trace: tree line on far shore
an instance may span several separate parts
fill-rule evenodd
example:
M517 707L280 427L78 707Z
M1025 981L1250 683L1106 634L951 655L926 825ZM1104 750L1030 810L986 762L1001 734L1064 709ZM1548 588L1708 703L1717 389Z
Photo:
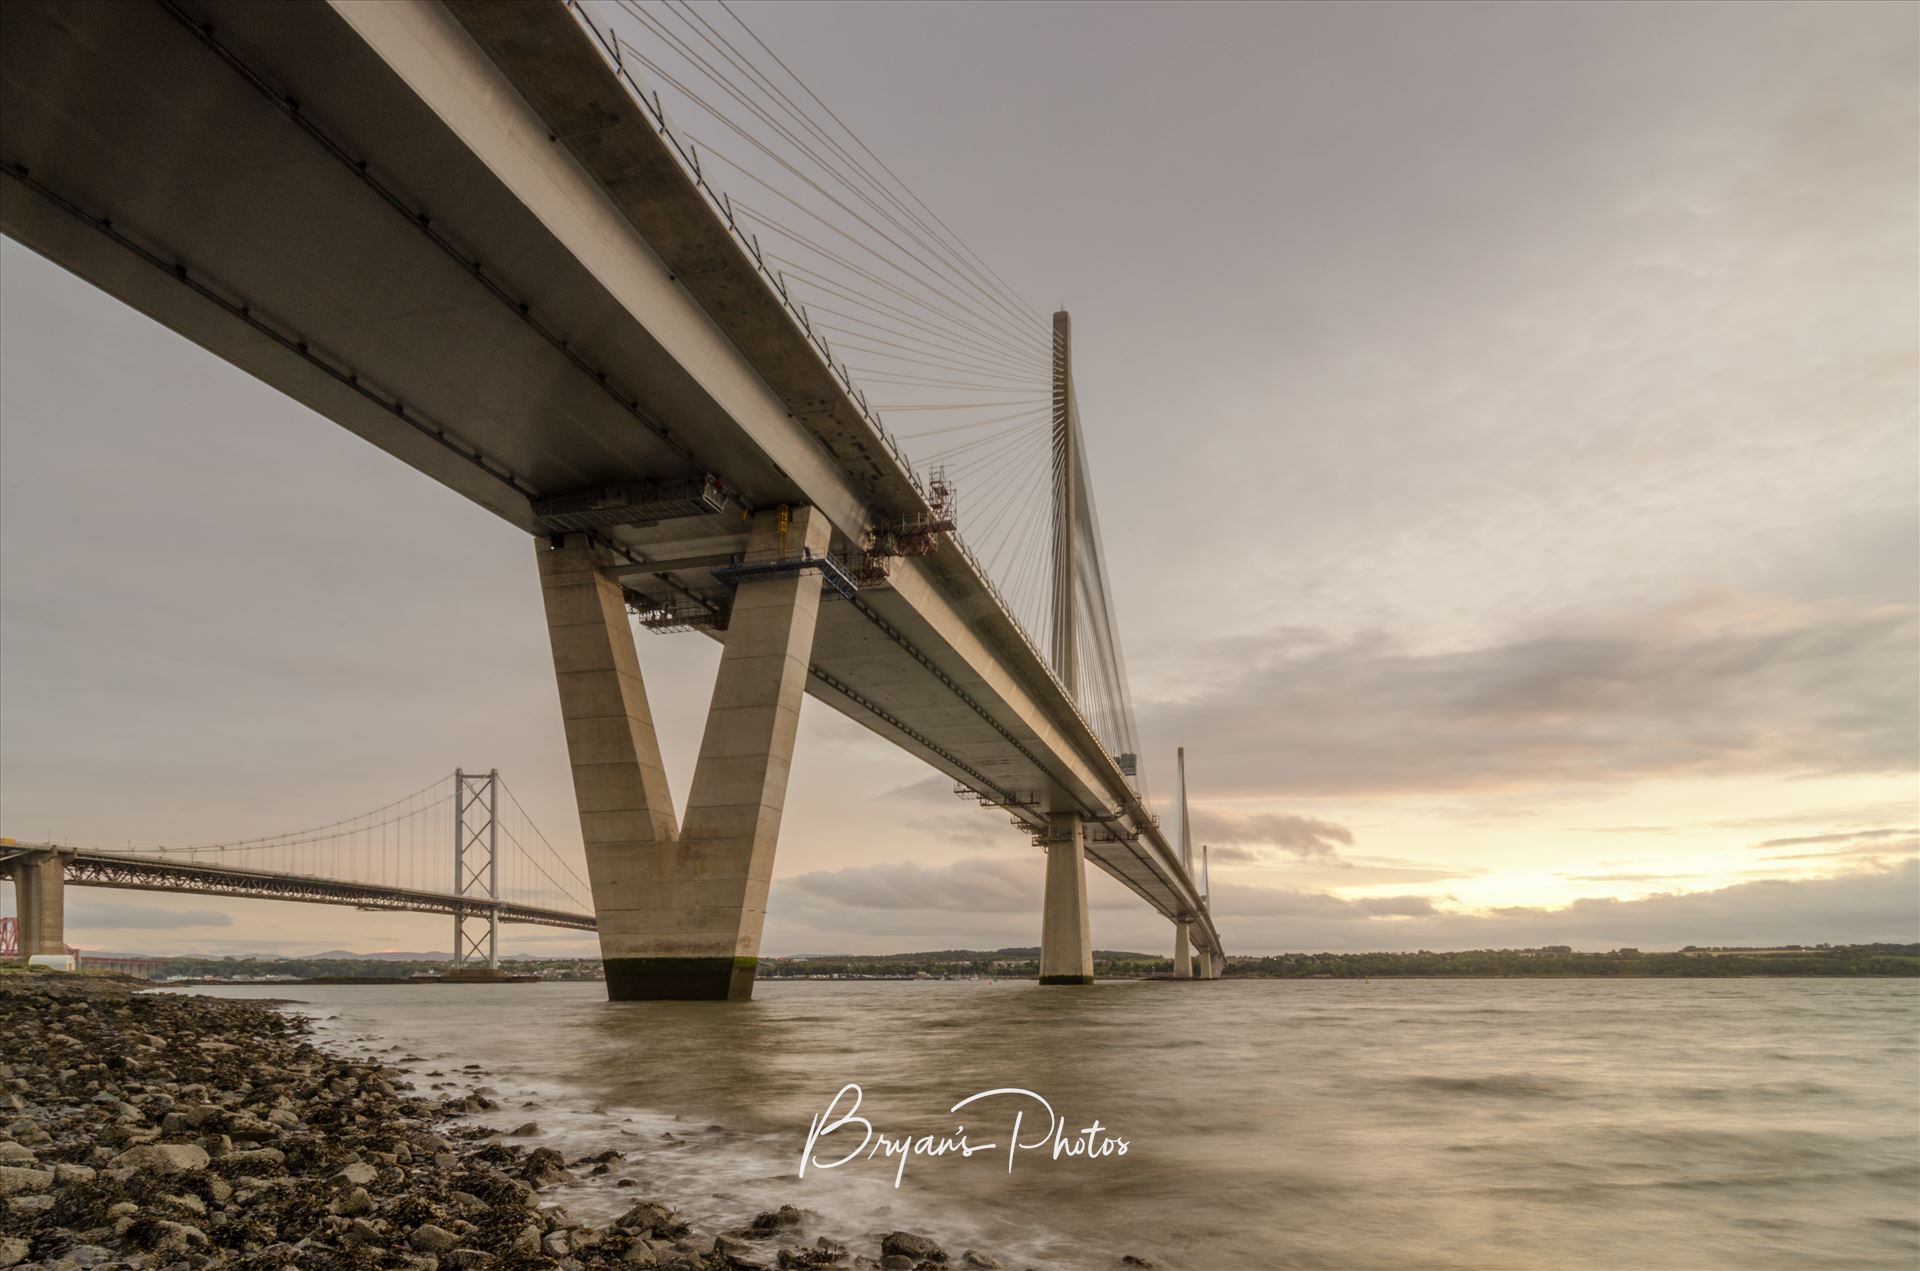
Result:
M1342 979L1429 977L1507 978L1809 976L1920 976L1920 943L1732 948L1689 947L1674 952L1645 952L1631 947L1602 952L1577 952L1569 946L1495 950L1285 954L1229 957L1224 973L1230 978ZM993 952L947 951L941 953L762 959L760 977L1032 978L1038 974L1037 948ZM1172 960L1141 953L1095 951L1095 976L1112 979L1171 975Z
M1662 977L1711 978L1753 976L1920 976L1920 944L1789 946L1769 948L1708 948L1689 946L1677 951L1647 952L1628 946L1605 952L1578 952L1565 945L1532 949L1397 953L1295 954L1229 959L1227 975L1278 978L1471 977L1475 978Z
M1920 944L1863 944L1744 948L1688 946L1678 951L1644 952L1630 946L1603 952L1580 952L1566 946L1493 950L1285 954L1229 957L1227 978L1342 979L1445 977L1495 978L1658 977L1714 978L1750 976L1803 977L1868 976L1920 977ZM823 955L761 959L759 978L1031 979L1038 975L1038 949L1018 948L989 951L958 950L880 955ZM339 978L388 979L444 974L448 961L430 956L413 959L320 957L167 957L158 977L239 980ZM1095 971L1100 978L1145 978L1172 974L1172 959L1138 952L1096 950ZM592 979L600 976L598 958L512 959L505 969L547 979Z

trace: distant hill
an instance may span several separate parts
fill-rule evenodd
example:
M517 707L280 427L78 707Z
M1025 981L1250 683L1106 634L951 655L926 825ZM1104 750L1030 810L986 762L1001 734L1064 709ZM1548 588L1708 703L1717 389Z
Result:
M421 952L408 952L392 951L368 953L359 953L337 949L312 954L299 956L311 960L336 959L419 962L451 961L451 953L437 951Z

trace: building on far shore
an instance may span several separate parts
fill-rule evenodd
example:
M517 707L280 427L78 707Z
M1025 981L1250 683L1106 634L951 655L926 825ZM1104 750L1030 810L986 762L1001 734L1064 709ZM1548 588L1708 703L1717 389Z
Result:
M64 955L74 958L76 969L112 972L143 979L155 979L164 967L164 959L150 957L89 954L71 945L63 945ZM16 916L0 916L0 961L13 962L26 960L19 950L19 925Z
M81 971L107 971L142 979L155 979L164 967L164 960L159 958L134 956L118 956L91 954L70 948L69 952L76 955Z

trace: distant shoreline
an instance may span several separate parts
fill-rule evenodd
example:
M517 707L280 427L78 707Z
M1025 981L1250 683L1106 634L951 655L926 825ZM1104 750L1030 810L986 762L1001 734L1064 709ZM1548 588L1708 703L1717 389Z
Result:
M1228 957L1224 979L1356 980L1397 979L1920 978L1920 944L1879 943L1836 946L1784 946L1772 948L1687 947L1676 951L1647 951L1626 947L1603 952L1577 952L1566 946L1494 950L1243 955ZM436 953L356 955L337 952L301 957L228 957L178 956L153 959L153 973L169 984L291 983L350 984L369 982L441 983L450 959ZM1034 980L1039 972L1037 948L942 950L880 955L820 955L762 958L758 977L764 981ZM500 971L515 982L601 982L598 958L505 959ZM1171 980L1172 959L1139 952L1095 950L1094 973L1098 980Z
M1522 980L1577 980L1588 981L1742 979L1785 980L1886 979L1920 978L1920 970L1785 974L1757 972L1681 974L1648 972L1611 974L1591 973L1407 973L1372 975L1234 975L1229 979L1324 983L1369 983L1375 980L1464 981ZM491 982L447 979L439 977L369 975L237 980L207 979L154 981L168 988L222 987L351 986L457 986ZM1034 977L971 977L851 976L764 976L760 982L821 983L900 982L915 983L1002 982L1012 984L1032 983ZM1166 975L1098 976L1094 983L1194 983ZM605 981L587 979L545 980L533 976L492 982L506 984L593 984Z

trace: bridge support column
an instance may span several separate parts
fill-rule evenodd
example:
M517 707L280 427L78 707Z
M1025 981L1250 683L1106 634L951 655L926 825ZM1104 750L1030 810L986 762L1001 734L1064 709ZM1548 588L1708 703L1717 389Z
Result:
M1191 942L1191 922L1184 920L1177 920L1174 924L1176 936L1173 971L1173 977L1183 979L1192 978L1193 974Z
M812 570L740 580L689 797L685 825L678 832L620 589L608 570L612 562L575 535L556 548L542 551L543 582L610 999L739 999L751 997L778 834L820 602L821 577ZM744 559L749 563L825 554L831 531L827 520L811 508L756 513Z
M64 878L65 856L57 852L37 852L13 862L19 933L19 952L22 959L40 955L63 955L66 951L64 939Z
M672 922L664 955L635 970L652 995L741 1000L751 996L779 830L821 598L821 576L811 571L739 583L692 784L679 857L678 902L660 916ZM745 563L826 552L832 529L814 508L757 512L749 537ZM686 993L666 991L683 984Z
M1087 902L1083 820L1079 812L1054 812L1049 819L1039 982L1044 985L1084 985L1093 983L1093 963Z
M621 588L609 570L613 557L580 534L570 534L556 545L540 543L538 560L555 672L603 957L608 966L609 996L620 997L612 967L650 947L647 933L660 882L672 872L677 824Z

